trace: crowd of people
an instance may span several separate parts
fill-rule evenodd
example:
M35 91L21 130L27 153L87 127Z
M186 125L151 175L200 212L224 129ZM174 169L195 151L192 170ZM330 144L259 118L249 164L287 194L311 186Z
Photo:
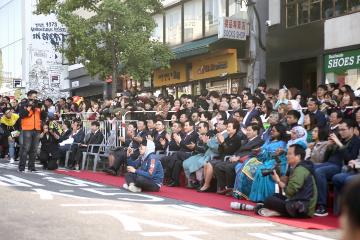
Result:
M124 92L118 97L101 101L92 100L88 101L81 97L60 98L56 103L51 99L37 100L37 91L30 91L25 99L19 100L0 96L1 126L0 132L2 151L2 157L8 158L11 164L19 157L19 171L24 172L27 159L29 171L36 171L34 163L37 156L45 168L51 170L64 165L67 151L70 152L68 168L73 170L81 168L83 152L95 150L102 143L108 133L101 130L100 123L124 120L125 112L127 123L125 136L121 134L119 129L112 129L118 136L119 144L115 144L106 160L107 166L103 171L114 176L125 174L126 183L123 188L133 192L152 191L159 191L162 185L180 187L184 171L187 187L195 189L199 192L213 192L259 203L255 209L259 215L268 216L310 217L328 215L328 185L332 184L335 193L334 214L339 213L340 199L344 188L357 174L360 167L360 101L359 92L346 85L339 86L335 84L319 85L315 93L308 95L294 88L268 89L265 83L260 83L254 92L246 88L239 94L220 94L215 91L202 90L199 96L183 94L179 99L167 94L161 94L156 97L150 92L139 92L134 89ZM85 132L83 127L84 120L91 122L90 132ZM39 141L41 146L38 152Z

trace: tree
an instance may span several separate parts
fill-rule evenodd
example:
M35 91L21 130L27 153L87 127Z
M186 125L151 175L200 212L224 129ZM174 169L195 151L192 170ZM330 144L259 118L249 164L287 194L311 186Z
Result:
M39 0L36 12L38 14L46 14L55 13L59 21L66 26L69 34L65 39L65 48L59 49L71 63L76 61L82 63L86 68L90 75L99 75L103 80L112 75L112 79L117 79L120 74L129 74L135 79L142 81L149 78L151 73L155 68L169 66L169 62L173 57L173 55L167 46L157 41L151 40L151 36L153 31L156 26L152 16L162 12L162 5L160 0L46 0ZM113 84L113 86L112 96L117 92ZM85 12L85 14L79 14L80 11Z

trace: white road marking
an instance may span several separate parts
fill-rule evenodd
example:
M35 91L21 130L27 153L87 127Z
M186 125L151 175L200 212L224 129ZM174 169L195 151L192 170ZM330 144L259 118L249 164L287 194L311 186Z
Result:
M65 207L95 207L99 206L100 207L105 206L118 207L123 205L106 204L96 203L93 204L89 203L90 204L85 203L83 204L60 204L60 206Z
M68 197L79 199L87 199L89 198L83 197L67 194L61 193L50 191L43 189L31 189L33 190L38 194L40 195L40 199L43 200L52 200L54 197L54 195Z
M269 235L270 234L256 233L248 233L248 235L258 238L266 240L285 240L285 239Z
M66 193L72 193L75 191L73 190L59 190L59 192Z
M286 239L295 240L310 240L307 238L305 238L294 235L289 233L284 233L279 232L275 233L272 233L272 235L278 236Z
M104 196L119 196L117 195L123 196L127 196L129 197L125 197L117 198L120 200L134 202L160 202L164 201L164 199L159 197L144 194L127 192L128 193L123 193L121 189L111 188L81 188L82 190L98 194ZM136 198L131 198L132 196ZM110 192L107 191L112 191Z
M147 232L139 233L142 235L146 237L171 237L183 240L201 240L201 238L199 238L192 235L207 235L208 233L201 231L182 231L180 232Z
M5 176L0 176L0 185L7 186L15 186L30 187L35 186L40 187L44 186L44 185L27 180L23 178L18 177L13 175L3 175Z
M60 178L48 177L43 178L43 179L53 183L55 183L67 186L78 187L86 187L91 186L100 187L104 187L104 185L92 182L90 182L74 178L68 177L66 177Z
M235 228L240 227L238 228L257 227L271 227L275 226L274 224L270 223L227 223L210 219L205 217L193 216L191 217L197 221L200 221L206 223L219 227L226 228Z
M299 235L300 236L305 237L316 240L335 240L333 239L321 236L315 235L310 233L304 232L294 232L295 235Z
M223 211L206 207L202 207L194 206L186 204L179 205L173 204L168 205L168 206L179 210L197 214L197 216L201 215L202 216L228 216L231 215Z
M184 230L188 229L187 227L176 225L164 223L152 220L147 220L125 215L126 211L113 210L109 210L107 211L79 211L79 213L84 214L102 214L111 216L118 220L118 221L122 223L123 226L125 231L142 231L142 227L141 227L140 223L151 226L161 228L167 228L175 230Z

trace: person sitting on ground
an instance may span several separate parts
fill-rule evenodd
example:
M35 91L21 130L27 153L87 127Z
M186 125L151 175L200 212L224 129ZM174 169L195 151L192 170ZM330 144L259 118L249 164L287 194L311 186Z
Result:
M44 171L45 170L54 170L58 167L57 163L59 156L59 145L58 141L55 136L56 132L52 129L49 129L49 125L48 123L43 125L43 130L40 136L41 147L40 152L40 161L43 166Z
M123 186L123 188L133 192L149 191L158 192L161 188L164 176L163 169L158 157L155 153L155 144L150 140L145 140L140 144L139 151L139 155L138 159L134 161L130 158L128 162L127 173L125 174L125 178L126 182Z
M340 139L333 133L329 136L330 143L329 143L332 148L329 149L330 152L329 159L325 162L315 166L315 170L316 174L318 190L318 206L315 213L316 216L328 216L327 208L328 180L331 180L333 176L341 172L343 165L348 165L350 160L356 159L360 146L360 139L354 135L354 125L353 121L347 119L340 122L339 127L339 131Z
M264 204L260 204L255 208L257 213L262 216L270 217L271 216L283 216L297 218L305 218L312 217L315 211L317 196L317 190L313 163L309 161L304 161L305 153L304 145L294 144L288 148L287 159L290 169L288 176L281 178L274 169L272 178L278 185L285 194L285 196L281 194L275 194L265 199Z

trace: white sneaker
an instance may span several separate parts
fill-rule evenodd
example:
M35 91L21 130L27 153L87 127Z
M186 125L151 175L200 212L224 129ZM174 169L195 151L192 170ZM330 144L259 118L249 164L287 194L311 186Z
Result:
M257 212L258 215L265 217L271 217L280 216L280 213L266 208L260 208Z
M126 184L123 184L123 188L127 190L129 190L129 188L128 184L124 183Z
M10 160L10 164L14 164L15 162L15 161L12 157Z
M142 189L138 187L137 187L132 183L131 183L128 188L128 190L134 193L138 193L142 191Z

